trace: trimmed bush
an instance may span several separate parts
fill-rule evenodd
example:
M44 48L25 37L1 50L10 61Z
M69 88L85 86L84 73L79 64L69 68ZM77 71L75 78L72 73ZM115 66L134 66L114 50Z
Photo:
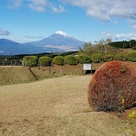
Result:
M52 59L50 57L46 56L43 56L39 58L39 64L43 66L51 66Z
M23 61L24 65L29 66L36 66L38 61L38 60L37 56L25 56L23 59Z
M103 58L101 54L99 53L95 53L91 55L91 60L93 63L97 63L101 62Z
M114 56L113 54L107 54L103 56L104 63L105 62L113 60Z
M64 65L64 57L62 56L57 56L53 58L53 63L59 65Z
M103 64L94 74L90 82L88 92L88 101L91 107L94 109L98 111L117 111L118 107L120 106L123 99L124 99L124 107L126 108L130 108L134 105L136 104L136 70L133 66L126 62L120 61L111 61Z
M126 55L122 53L119 53L114 56L114 60L126 61Z
M86 63L90 63L91 61L90 56L86 55L81 55L77 57L78 62L81 64Z
M64 61L65 59L65 64L73 65L77 65L77 61L76 57L75 57L72 55L67 55L69 56L65 56Z
M136 62L136 51L131 51L133 52L129 52L126 57L128 61L131 61Z

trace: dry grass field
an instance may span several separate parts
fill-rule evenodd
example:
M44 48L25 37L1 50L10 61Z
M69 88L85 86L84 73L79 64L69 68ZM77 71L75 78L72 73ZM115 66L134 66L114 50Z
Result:
M82 75L82 65L72 66L54 66L49 69L49 67L41 67L40 69L36 68L31 68L33 75L27 67L0 67L0 136L129 136L125 130L127 121L126 115L132 111L127 110L125 114L121 117L119 117L114 113L96 112L92 110L88 103L87 98L87 93L88 85L91 79L91 75ZM93 69L96 70L102 64L93 64ZM136 68L136 62L130 62L135 68ZM62 76L60 76L60 68L62 71ZM51 77L57 77L55 78L49 78Z
M55 78L46 79L30 83L19 84L13 85L0 86L0 136L126 136L126 132L125 130L126 124L126 120L115 115L110 113L100 112L96 112L91 109L88 104L87 99L87 93L88 85L91 79L91 75L66 75L66 76Z

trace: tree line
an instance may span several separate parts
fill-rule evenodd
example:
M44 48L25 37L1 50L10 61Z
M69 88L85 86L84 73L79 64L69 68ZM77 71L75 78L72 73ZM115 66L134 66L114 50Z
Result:
M112 42L108 45L118 48L131 48L136 49L136 40L132 40L128 41L120 41Z

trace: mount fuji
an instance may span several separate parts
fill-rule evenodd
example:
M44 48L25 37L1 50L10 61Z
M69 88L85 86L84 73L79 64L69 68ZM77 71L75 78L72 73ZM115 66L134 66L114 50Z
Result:
M0 39L0 55L10 55L27 54L36 54L41 53L58 52L76 51L78 51L80 45L81 47L85 42L78 40L70 36L64 32L62 31L58 31L56 32L50 36L44 39L38 41L26 43L20 43L16 42L6 39Z
M55 49L66 51L77 51L79 48L79 46L82 46L85 42L78 40L70 36L64 32L62 31L58 31L56 32L50 36L46 38L39 41L34 42L30 42L30 44L37 46L42 46L40 47L49 48L53 50L51 51L55 51Z

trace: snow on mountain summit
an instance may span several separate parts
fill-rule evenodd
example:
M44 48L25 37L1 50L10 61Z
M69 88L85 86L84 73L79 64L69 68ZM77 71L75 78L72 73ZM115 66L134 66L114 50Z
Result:
M59 34L65 37L70 37L68 34L62 31L56 31L55 34Z

